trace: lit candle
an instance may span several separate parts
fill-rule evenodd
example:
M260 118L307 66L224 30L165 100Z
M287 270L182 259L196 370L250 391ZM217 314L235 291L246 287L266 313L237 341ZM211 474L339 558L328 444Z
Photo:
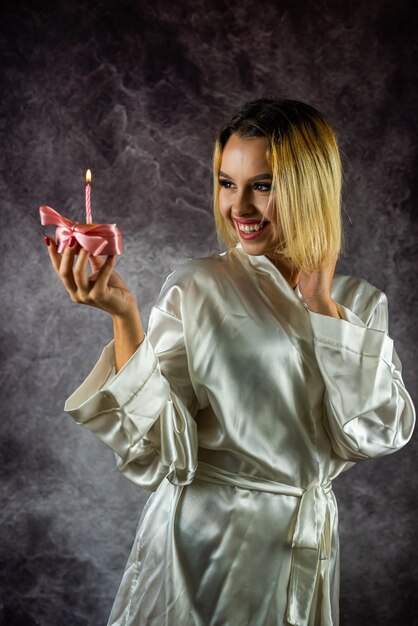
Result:
M86 181L85 194L86 216L86 223L90 224L92 223L91 208L91 178L92 178L90 169L88 169L86 173Z

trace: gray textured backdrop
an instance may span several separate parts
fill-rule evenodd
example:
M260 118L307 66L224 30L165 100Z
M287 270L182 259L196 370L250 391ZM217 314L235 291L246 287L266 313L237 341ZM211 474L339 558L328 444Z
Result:
M73 304L51 269L38 216L38 205L46 203L70 217L83 221L83 175L87 166L94 170L93 216L98 222L116 221L124 234L125 252L116 265L138 298L145 321L167 273L186 259L218 252L211 210L210 156L214 134L225 117L241 102L271 94L304 99L326 113L336 129L343 154L345 174L344 219L349 246L336 271L363 276L389 295L390 332L404 367L404 380L417 403L415 360L417 343L416 228L413 212L416 204L417 12L414 2L236 1L135 1L92 0L88 3L31 0L2 6L0 52L4 75L1 93L1 225L2 357L0 363L2 401L1 436L1 624L5 626L102 626L106 621L132 543L139 514L148 496L116 472L113 454L63 412L64 401L88 373L113 333L107 314ZM341 592L342 626L418 624L417 436L398 454L358 465L334 483L339 504L342 557Z

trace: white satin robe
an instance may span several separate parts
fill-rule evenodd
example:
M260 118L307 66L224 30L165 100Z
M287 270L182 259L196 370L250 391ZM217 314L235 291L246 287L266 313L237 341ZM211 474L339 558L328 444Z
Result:
M112 626L338 626L339 567L338 512L331 481L358 461L393 453L408 443L415 425L415 409L401 377L401 365L388 332L388 311L386 295L362 278L335 274L331 291L342 320L309 311L297 286L294 291L277 268L264 256L249 256L239 244L227 253L188 261L169 275L151 312L146 339L115 376L113 341L106 346L89 376L66 401L65 411L114 450L118 469L139 486L152 491L143 510L134 543L108 623Z

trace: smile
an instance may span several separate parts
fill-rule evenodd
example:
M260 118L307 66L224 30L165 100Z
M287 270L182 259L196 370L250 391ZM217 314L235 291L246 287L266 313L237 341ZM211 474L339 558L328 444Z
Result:
M248 240L254 239L258 237L270 224L269 222L262 222L247 224L249 223L242 223L236 222L237 226L238 226L239 234L243 239Z

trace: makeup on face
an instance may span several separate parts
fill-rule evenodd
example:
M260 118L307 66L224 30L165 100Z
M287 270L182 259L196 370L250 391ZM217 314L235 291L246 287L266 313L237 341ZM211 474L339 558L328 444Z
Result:
M268 141L265 137L245 138L232 134L224 148L219 176L220 191L219 198L219 205L221 213L225 220L231 224L241 241L247 245L251 245L253 250L255 244L259 244L271 248L276 238L276 229L271 221L266 218L272 206L269 206L272 181L272 172L266 156ZM263 253L254 250L253 254Z

